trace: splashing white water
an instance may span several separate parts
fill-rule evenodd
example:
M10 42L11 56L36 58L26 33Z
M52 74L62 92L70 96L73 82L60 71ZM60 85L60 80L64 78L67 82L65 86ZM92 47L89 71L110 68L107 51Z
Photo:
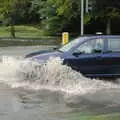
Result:
M98 90L106 88L108 89L115 88L119 88L119 85L108 82L103 81L99 80L91 79L86 78L81 74L77 72L72 70L70 67L63 65L62 64L62 60L59 59L61 58L53 58L49 59L46 63L40 64L37 63L32 61L26 60L21 59L23 58L4 57L1 58L0 67L0 82L2 82L9 85L14 88L21 87L23 87L29 89L33 89L37 90L42 89L59 90L67 93L74 94L82 94L80 95L87 93L92 92L92 93L97 91Z

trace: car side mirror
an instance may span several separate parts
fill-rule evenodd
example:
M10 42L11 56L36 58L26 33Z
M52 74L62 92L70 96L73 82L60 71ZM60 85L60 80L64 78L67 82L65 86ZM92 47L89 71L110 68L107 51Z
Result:
M57 50L59 48L55 47L54 46L53 50Z
M81 52L75 52L71 55L75 55L73 56L77 57L81 54L83 53Z
M93 49L93 52L96 53L101 53L103 51L98 49Z

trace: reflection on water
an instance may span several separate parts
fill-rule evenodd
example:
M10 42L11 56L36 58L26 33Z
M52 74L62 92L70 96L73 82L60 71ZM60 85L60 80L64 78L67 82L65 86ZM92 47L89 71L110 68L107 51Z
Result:
M119 79L117 84L111 82L85 78L81 74L74 71L70 68L61 64L62 61L58 58L54 59L54 58L50 59L47 63L39 65L30 61L22 60L24 59L20 56L26 53L31 49L30 47L25 48L19 47L19 51L17 48L13 48L1 49L1 53L2 53L1 57L0 68L0 118L3 120L22 120L20 119L27 120L38 120L42 119L47 120L77 120L81 119L96 120L102 120L106 119L110 120L115 119L119 120L120 116L119 111L120 113L120 90ZM36 74L30 78L25 79L24 75L29 74ZM39 69L35 70L36 64L39 66ZM33 51L37 51L35 47ZM5 52L7 56L3 56ZM14 55L11 57L13 51ZM28 51L26 52L26 48ZM14 57L19 56L21 57Z

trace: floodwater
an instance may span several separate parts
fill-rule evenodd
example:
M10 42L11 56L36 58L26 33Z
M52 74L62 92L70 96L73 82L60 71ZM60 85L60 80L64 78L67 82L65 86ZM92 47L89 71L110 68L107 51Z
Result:
M48 46L41 46L33 47L27 46L29 47L8 47L0 48L0 120L114 120L112 119L119 120L120 118L120 85L119 78L117 83L110 82L99 80L93 79L89 79L82 76L83 75L74 71L70 68L61 64L63 62L58 58L52 58L45 63L40 64L23 59L24 55L29 53L35 51L46 49L52 49ZM34 67L37 65L39 66L38 68Z

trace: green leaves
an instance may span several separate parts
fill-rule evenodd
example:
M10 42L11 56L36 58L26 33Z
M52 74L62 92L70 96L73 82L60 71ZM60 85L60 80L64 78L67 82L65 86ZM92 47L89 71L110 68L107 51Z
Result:
M0 20L3 20L6 25L10 25L11 23L18 24L39 24L43 26L43 29L47 30L49 33L49 31L56 34L56 32L68 31L80 33L80 8L81 0L0 0L0 13L2 13L0 16ZM91 21L94 20L95 20L96 23L98 19L104 23L108 21L108 19L116 19L120 18L120 1L118 0L89 0L89 2L97 1L96 2L96 4L92 6L92 11L84 16L84 24L87 25L95 22Z

